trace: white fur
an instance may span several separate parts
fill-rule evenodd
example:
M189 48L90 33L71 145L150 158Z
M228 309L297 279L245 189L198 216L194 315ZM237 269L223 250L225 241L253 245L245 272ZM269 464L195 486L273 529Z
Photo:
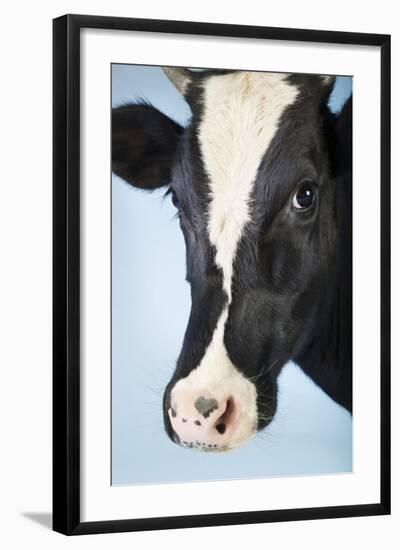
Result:
M233 397L235 408L239 411L239 415L235 422L235 430L225 449L230 449L240 444L256 431L257 423L256 390L254 384L245 378L234 366L230 360L223 342L224 334L224 329L228 314L228 308L225 308L219 320L210 344L198 367L191 372L187 377L180 380L176 383L171 393L171 403L179 410L179 396L197 389L200 396L205 394L214 398L220 403L226 402L228 398Z
M272 73L236 72L230 74L212 77L206 80L204 94L204 114L199 130L199 139L205 168L209 178L211 197L208 226L210 240L216 249L216 262L223 272L225 290L230 301L233 263L238 243L250 218L250 198L260 163L276 132L280 118L284 110L296 99L298 90L285 80L287 75Z
M229 443L229 448L236 446L255 433L257 422L256 389L254 384L245 378L236 368L229 357L224 342L225 326L232 297L231 286L234 260L238 243L250 219L250 198L260 163L277 130L280 118L284 110L296 100L298 89L285 81L285 74L237 72L229 74L211 77L205 81L204 100L204 114L199 129L199 140L204 163L209 180L211 198L208 216L208 228L210 241L216 248L216 263L223 273L223 287L228 297L228 303L222 312L210 343L198 367L175 385L177 393L185 389L192 390L197 387L201 391L205 389L217 400L232 396L240 411L240 421Z

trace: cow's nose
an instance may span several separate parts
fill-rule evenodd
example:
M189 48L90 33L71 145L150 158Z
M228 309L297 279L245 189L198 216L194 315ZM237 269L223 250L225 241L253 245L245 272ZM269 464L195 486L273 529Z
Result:
M228 449L237 429L239 413L238 406L232 396L218 398L206 392L195 391L191 392L187 391L171 397L171 406L168 411L170 422L175 433L178 437L180 445L186 447L197 448L208 451L220 451Z

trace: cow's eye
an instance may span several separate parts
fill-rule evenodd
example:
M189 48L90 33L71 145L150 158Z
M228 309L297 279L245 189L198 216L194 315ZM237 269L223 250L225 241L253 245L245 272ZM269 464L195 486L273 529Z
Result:
M293 197L292 202L293 207L297 210L305 210L311 207L314 201L315 195L315 184L311 181L307 181L302 183L298 189Z
M171 189L171 199L172 203L177 210L181 210L181 204L174 190Z

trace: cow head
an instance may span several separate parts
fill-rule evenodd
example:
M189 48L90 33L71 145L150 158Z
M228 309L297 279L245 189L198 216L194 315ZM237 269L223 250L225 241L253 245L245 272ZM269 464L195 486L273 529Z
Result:
M337 176L334 166L338 121L328 110L327 101L333 85L331 77L268 73L220 71L192 72L180 69L165 69L167 75L186 98L192 112L190 126L183 128L153 107L144 103L124 105L113 110L112 171L136 187L150 189L166 186L178 213L187 253L187 279L191 286L192 307L181 351L174 374L165 391L163 406L166 431L177 444L208 450L226 450L236 447L273 419L277 404L277 377L282 366L305 345L318 310L326 298L327 281L334 279L337 238Z

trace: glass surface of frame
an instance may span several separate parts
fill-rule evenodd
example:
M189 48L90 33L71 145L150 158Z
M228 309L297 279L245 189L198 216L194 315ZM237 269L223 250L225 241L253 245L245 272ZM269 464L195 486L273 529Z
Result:
M112 435L112 485L189 481L258 478L288 475L309 475L352 472L352 417L349 411L351 404L339 405L292 362L276 373L271 381L264 374L279 357L279 352L272 358L265 354L251 365L248 356L240 366L243 373L253 379L258 392L265 394L265 403L260 403L258 415L266 419L270 408L266 387L277 379L279 391L278 409L269 423L232 452L198 454L177 449L165 432L163 417L163 395L177 361L191 310L190 287L186 280L186 256L185 241L180 229L182 213L170 181L162 180L159 188L150 193L126 183L122 175L112 177ZM148 116L158 116L153 107L184 127L189 127L192 114L188 104L160 67L113 64L111 68L112 102L116 124L124 122L124 116L142 115L144 100ZM220 418L226 419L228 431L235 418L228 419L222 404L206 418L198 411L189 409L185 423L182 445L190 448L211 451L230 444L236 433L226 436L226 426ZM335 124L341 121L340 114L352 94L352 77L334 76L325 84L326 75L291 75L302 85L309 87L319 108L320 94L327 95L327 116L336 115ZM288 278L271 294L283 296L294 309L306 290L305 277L293 280L293 262L304 265L304 242L286 243L284 235L277 238L275 246L287 254L287 264L277 268L288 273ZM292 203L294 191L314 208L318 199L317 183L302 176L288 190L286 195ZM235 152L224 135L220 148L229 148L226 154L251 156L254 136L248 135ZM275 80L286 82L289 76L272 73L245 72L246 77L255 84L265 79L264 90ZM343 394L351 397L351 347L347 354L339 352L348 373L343 380ZM175 184L185 201L190 201L192 189L197 182L185 181L179 173ZM349 249L345 273L340 273L345 294L351 296L351 254ZM257 310L256 303L240 323L254 330L253 320ZM318 290L311 280L312 294L304 307L308 311L318 299ZM338 255L352 240L351 230L338 241ZM351 341L351 308L338 321L349 327L348 336ZM325 323L338 305L337 298L320 316ZM332 289L336 259L331 258L327 286ZM348 204L346 226L351 229L351 184L349 180ZM213 390L225 397L226 379L222 377ZM259 289L259 295L269 300L268 289L273 283L267 280ZM253 194L266 192L264 179L254 182ZM243 185L238 174L242 164L230 175L231 185ZM241 97L241 73L229 72L229 79L238 79L236 92ZM195 335L204 331L203 321L195 317ZM238 353L247 344L245 339L234 346L231 353ZM190 157L176 153L177 162L192 162ZM114 128L114 146L118 156L118 128ZM245 127L247 120L238 117L231 122ZM297 204L300 224L306 209ZM260 323L267 324L272 313L266 312ZM208 391L206 379L196 392ZM304 108L300 107L297 113L292 115L294 124ZM250 211L248 224L252 225L256 211ZM199 344L196 336L188 345L190 349ZM253 238L246 246L259 246L260 242ZM303 237L308 249L312 247L307 234ZM297 286L295 297L289 297L292 286ZM348 140L351 147L351 123L349 119ZM229 101L228 89L225 97L219 97L220 102ZM252 266L260 270L269 257L264 257L260 266ZM206 217L209 212L199 210L196 215ZM281 344L285 353L289 351L286 340ZM311 121L305 131L315 131ZM330 354L325 344L321 354ZM211 311L216 297L207 305ZM269 136L263 136L262 150ZM291 162L289 152L283 163ZM249 299L244 293L237 301ZM207 284L204 275L198 284ZM269 184L283 186L280 180ZM300 169L293 165L292 172L297 173ZM282 150L287 146L282 135ZM351 157L351 153L344 151L340 153ZM297 244L297 250L286 251ZM273 96L263 101L274 102ZM245 273L240 276L248 283ZM257 239L267 238L262 234Z
M155 31L130 33L104 30L111 24L116 29L116 19L69 16L68 32L65 18L55 23L55 60L59 60L58 77L67 78L62 69L71 66L66 94L55 81L55 219L56 281L65 281L63 273L69 272L68 290L55 295L55 419L66 418L73 443L66 448L63 432L58 432L55 443L55 529L71 534L76 533L219 524L387 513L389 508L388 461L388 381L387 330L380 335L379 308L384 304L382 321L388 329L388 286L381 295L379 268L365 279L364 264L367 244L377 259L382 255L382 266L388 261L388 250L379 243L388 230L387 217L381 219L377 205L388 208L387 142L388 138L388 46L387 37L274 29L205 25L119 20L120 30ZM325 74L354 75L355 113L354 134L362 137L367 109L370 114L369 126L376 124L376 139L354 142L354 194L353 225L354 235L353 278L358 284L353 287L354 400L353 473L340 476L308 476L277 478L252 479L240 473L240 479L215 482L213 475L200 483L163 483L130 487L111 486L110 407L110 316L111 312L110 289L110 218L109 172L111 163L109 147L110 123L110 63L246 68L250 70ZM366 210L359 184L363 177L360 159L367 153L371 163L363 181L371 181L371 193L376 197L375 211ZM376 314L368 328L363 320L362 306L367 291ZM66 299L71 306L67 318L68 332L60 317ZM67 209L59 189L63 184L69 197ZM269 48L275 52L267 66L263 57ZM56 119L66 112L69 124L65 127ZM59 375L64 367L69 384L62 384ZM374 447L363 437L367 424ZM66 161L70 168L65 179L60 170ZM243 498L239 504L232 496L239 490ZM367 66L369 70L369 93L365 84ZM360 460L366 449L369 453L367 460ZM80 271L76 245L80 245ZM193 452L176 446L176 452ZM132 59L138 51L142 52L141 59ZM81 163L76 143L81 143ZM264 37L271 40L252 40L248 38ZM67 156L61 153L68 142ZM80 308L76 308L80 288ZM381 176L382 187L375 185ZM191 45L182 49L182 42ZM63 352L68 349L67 362ZM80 379L80 397L77 401Z

